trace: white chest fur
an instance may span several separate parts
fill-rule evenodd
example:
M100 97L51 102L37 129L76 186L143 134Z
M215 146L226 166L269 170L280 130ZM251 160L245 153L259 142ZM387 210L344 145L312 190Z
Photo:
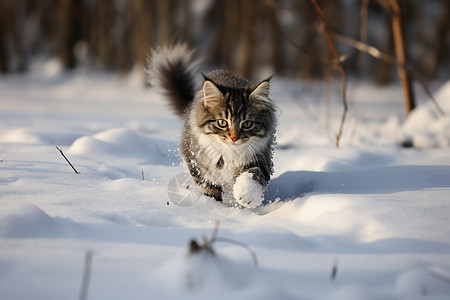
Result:
M210 175L209 179L215 183L222 184L233 184L237 171L244 166L252 161L252 157L248 152L248 145L230 145L222 141L217 136L200 134L198 136L198 140L203 156L206 159L202 163L208 166L209 174L203 174L206 175Z
M213 183L224 185L232 185L239 171L245 166L253 162L257 161L257 155L266 145L270 136L267 136L263 138L253 137L244 143L238 144L231 144L224 141L217 135L203 133L192 121L196 118L191 118L189 123L192 136L198 144L199 152L197 156L200 161L198 163L206 167L206 172L202 176Z

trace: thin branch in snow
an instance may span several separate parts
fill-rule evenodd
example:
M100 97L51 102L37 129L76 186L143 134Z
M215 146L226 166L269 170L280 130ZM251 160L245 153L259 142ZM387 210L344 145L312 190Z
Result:
M429 273L432 276L448 284L450 284L450 274L442 272L441 270L430 270Z
M72 168L76 174L80 174L71 163L64 154L62 150L57 146L56 145L56 149L59 150L59 151L64 158L67 162Z
M412 76L414 78L418 80L422 87L422 88L425 92L434 105L438 112L441 116L445 116L446 115L442 108L441 107L438 102L434 97L428 86L425 81L421 76L417 75L415 71L407 65L405 68Z
M141 169L141 174L142 180L145 180L144 173L143 169L142 171Z
M219 241L224 242L236 245L241 247L248 251L252 258L254 265L257 266L259 265L258 259L256 254L247 244L231 239L219 237L218 238L217 236L216 241Z
M336 276L337 276L338 268L338 260L336 259L333 266L331 273L331 280L335 280Z
M428 294L428 290L426 286L427 285L423 285L422 287L421 294L422 297L426 297Z
M220 221L216 220L214 229L211 236L210 241L209 239L210 243L216 242L215 241L217 237L218 232L220 225Z
M198 244L197 240L193 239L190 241L189 248L189 254L191 254L191 255L199 253L201 251L205 251L210 254L213 255L215 255L215 251L213 249L211 244L207 242L203 241L203 243Z
M205 251L211 254L215 255L215 252L213 248L213 244L217 238L217 234L219 229L220 223L219 221L216 221L215 227L209 240L204 236L202 238L202 243L199 244L194 238L190 242L190 248L189 253L191 254L195 254L201 251Z
M334 62L335 66L341 74L342 82L342 92L343 112L340 125L339 130L336 137L336 147L339 148L340 140L342 134L346 116L348 108L346 96L347 78L347 74L343 65L342 62L346 57L341 57L337 51L333 41L329 32L327 29L326 24L325 18L321 9L316 0L310 0L314 6L319 20L321 24L322 30L323 33L331 50L334 57Z
M87 250L85 255L84 268L83 276L82 280L82 284L81 286L79 299L82 300L87 300L89 284L90 280L92 264L93 251L91 250Z
M205 251L215 256L215 252L213 248L213 244L218 241L225 242L239 246L247 250L250 254L252 258L254 265L258 267L258 261L256 253L247 245L245 243L238 241L232 239L219 237L217 236L219 228L220 222L216 221L215 227L213 231L210 239L205 238L207 237L202 237L202 243L198 243L195 239L190 240L189 250L189 254L195 254L201 251Z

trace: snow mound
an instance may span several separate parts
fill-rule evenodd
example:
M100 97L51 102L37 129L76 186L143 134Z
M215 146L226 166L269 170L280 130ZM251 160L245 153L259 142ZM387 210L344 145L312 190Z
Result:
M114 157L122 157L136 158L147 163L155 165L172 165L176 159L173 154L176 148L176 143L172 141L146 136L125 128L114 128L96 134L91 136L84 136L76 140L70 147L68 153L89 158L101 160L105 157L108 159L114 159Z
M8 132L2 137L0 139L1 142L8 143L31 144L34 144L41 143L40 139L35 133L28 129L20 128L18 129L12 130Z
M448 295L450 295L450 285L446 282L444 278L440 277L436 272L431 269L429 271L417 268L415 269L407 270L398 275L395 284L395 292L398 297L404 299L420 299L432 296L432 299L448 299Z
M82 135L80 133L73 130L69 131L55 129L55 130L44 129L26 128L20 128L8 131L0 138L0 142L6 143L29 144L36 144L59 145L69 145L76 139Z
M61 235L65 230L65 228L73 222L69 220L56 217L56 218L50 216L35 205L29 204L22 204L24 205L19 205L7 213L8 209L4 210L0 216L0 235L4 237L17 238L44 237L53 237Z
M55 58L51 59L37 59L32 62L30 68L30 73L33 75L38 76L42 78L47 78L51 79L60 77L64 74L63 71L64 67L62 62L58 59Z
M344 286L336 289L328 299L331 300L346 300L350 299L367 300L372 299L369 295L365 288L364 288L360 286Z
M198 253L192 254L177 255L170 260L155 271L151 282L160 288L160 294L155 298L168 299L174 299L179 297L179 295L183 295L182 299L209 299L213 298L218 299L284 299L296 299L283 291L278 285L268 281L264 273L264 269L260 269L249 263L231 260L219 254L212 254L205 250L200 250Z
M405 135L408 141L410 141L414 147L421 148L448 147L450 145L450 81L441 87L436 95L436 99L445 114L444 116L440 115L435 106L430 101L412 111L405 123L403 129Z
M84 254L88 248L94 252L88 299L245 299L447 299L450 292L450 216L449 195L450 153L447 148L419 151L399 147L398 142L403 135L398 116L403 114L403 107L397 100L401 95L401 88L396 85L388 89L362 86L358 115L350 116L344 131L342 147L337 150L323 127L325 105L330 105L330 132L340 124L341 101L319 101L323 84L318 84L308 93L311 82L300 83L274 80L273 98L279 101L281 115L278 129L280 144L274 154L275 175L267 189L263 205L251 209L231 207L217 202L202 194L195 195L176 154L176 140L182 126L158 96L110 75L74 73L58 75L57 62L51 62L46 69L28 76L9 75L0 78L0 229L0 299L63 299L77 296L82 281ZM220 220L220 233L214 245L215 256L187 254L188 242L192 237L200 239L215 228ZM429 127L432 117L440 121L431 104L417 109L418 127ZM220 242L220 238L244 243L253 250L260 265L256 268L246 250L234 244ZM448 84L438 95L441 106L448 112ZM76 175L54 146L59 146L80 173ZM442 128L436 128L436 135L443 136ZM354 120L354 140L351 127Z

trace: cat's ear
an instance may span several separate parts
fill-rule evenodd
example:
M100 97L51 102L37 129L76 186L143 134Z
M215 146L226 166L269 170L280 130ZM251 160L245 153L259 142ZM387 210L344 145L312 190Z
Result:
M259 83L250 95L250 98L257 99L261 99L265 100L269 99L270 85L270 81L272 77L273 76L271 76Z
M213 106L219 102L223 100L223 95L221 92L213 82L208 79L204 81L203 86L203 104L205 107L209 107Z

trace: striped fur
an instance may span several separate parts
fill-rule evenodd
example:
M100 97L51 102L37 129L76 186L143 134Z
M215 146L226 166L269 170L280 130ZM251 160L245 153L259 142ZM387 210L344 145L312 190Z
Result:
M196 63L193 58L193 51L188 48L185 44L176 44L170 47L166 46L157 48L151 51L148 57L146 72L147 74L147 83L155 88L167 98L171 107L178 116L183 117L187 108L192 101L194 96L195 72L195 67Z
M153 53L149 61L149 73L153 81L166 96L178 115L183 116L185 120L184 128L180 143L180 152L191 174L206 195L210 196L219 201L233 202L237 201L243 205L251 203L253 199L234 199L239 193L235 191L233 196L233 186L240 175L244 173L250 173L253 181L260 185L262 191L268 183L273 171L272 155L276 121L275 107L269 96L270 82L269 78L257 84L253 84L229 71L219 70L203 75L204 79L202 85L194 91L193 85L194 79L192 51L182 44L171 48L160 48Z

